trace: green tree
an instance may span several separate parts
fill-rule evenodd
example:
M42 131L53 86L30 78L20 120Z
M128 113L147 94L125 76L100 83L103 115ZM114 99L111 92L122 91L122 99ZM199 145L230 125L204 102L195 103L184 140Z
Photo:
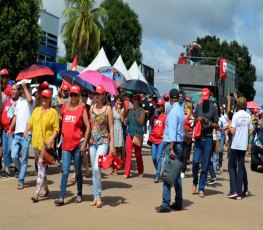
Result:
M36 60L38 47L40 43L41 30L38 24L39 14L39 8L38 4L36 0L15 0L11 1L0 1L0 45L0 68L7 68L9 71L12 79L16 78L17 74L23 69L34 63Z
M125 3L121 0L105 0L101 3L101 7L106 10L107 17L103 18L104 31L104 35L101 44L105 51L110 62L113 64L121 53L123 60L127 67L130 67L134 61L137 61L140 65L142 56L140 49L141 42L142 38L142 28L140 24L138 19L138 15L131 9L127 3Z
M100 46L101 27L100 20L100 8L93 8L94 0L65 0L66 4L66 7L63 14L66 19L66 21L62 27L62 35L64 39L64 43L66 48L68 60L72 60L77 53L79 60L79 64L85 64L83 62L85 54L86 56L89 50L92 53L98 53Z
M220 57L228 59L236 64L236 76L238 80L238 91L239 95L242 95L246 97L248 101L253 100L255 95L254 84L256 80L256 70L255 66L251 62L251 56L249 53L248 48L244 45L239 45L237 41L231 41L229 44L226 40L221 43L219 38L207 36L203 38L197 38L197 42L202 46L201 52L201 56L207 57L211 57L220 58ZM215 64L215 60L202 60L201 63L204 64Z

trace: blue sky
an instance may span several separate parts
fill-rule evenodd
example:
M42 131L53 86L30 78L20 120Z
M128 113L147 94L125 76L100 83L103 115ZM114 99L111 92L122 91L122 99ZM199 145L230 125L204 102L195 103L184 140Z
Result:
M263 1L253 0L222 0L218 1L204 0L189 0L185 1L177 0L125 0L138 15L143 29L143 38L141 48L143 55L143 62L155 69L155 83L157 88L163 93L169 90L173 83L173 66L177 61L179 54L184 51L183 45L191 43L198 37L202 37L209 35L218 37L221 41L225 40L229 42L235 40L240 44L247 46L252 58L252 64L256 66L257 72L257 78L263 80L263 47L261 44L263 40ZM43 0L43 5L45 9L56 16L61 17L64 6L64 0L56 0L56 5L53 0ZM262 91L263 81L257 81L254 86L257 92L255 99L258 103L263 104L263 89ZM59 50L60 54L65 53L61 40L60 41ZM59 23L62 24L63 20L62 18Z

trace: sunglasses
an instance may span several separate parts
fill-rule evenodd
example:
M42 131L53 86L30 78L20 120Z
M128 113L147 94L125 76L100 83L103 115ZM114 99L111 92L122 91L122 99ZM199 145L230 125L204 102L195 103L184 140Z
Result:
M80 94L70 93L70 97L78 97L79 95Z
M83 95L82 93L81 97L88 97L88 95Z

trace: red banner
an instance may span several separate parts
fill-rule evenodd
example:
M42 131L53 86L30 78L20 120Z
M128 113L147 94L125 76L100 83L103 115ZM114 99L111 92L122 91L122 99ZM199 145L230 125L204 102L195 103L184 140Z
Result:
M227 60L225 59L220 59L219 74L221 80L223 80L227 78Z

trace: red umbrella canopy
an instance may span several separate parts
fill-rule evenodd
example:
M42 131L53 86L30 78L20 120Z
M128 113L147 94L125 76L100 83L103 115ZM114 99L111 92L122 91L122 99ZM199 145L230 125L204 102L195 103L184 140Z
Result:
M257 103L253 101L249 101L251 102L247 102L247 108L250 109L257 109L257 110L261 109L261 106Z
M16 79L16 81L19 81L25 79L30 79L35 78L40 76L49 75L54 75L54 72L47 66L36 64L34 64L21 71L18 75Z

